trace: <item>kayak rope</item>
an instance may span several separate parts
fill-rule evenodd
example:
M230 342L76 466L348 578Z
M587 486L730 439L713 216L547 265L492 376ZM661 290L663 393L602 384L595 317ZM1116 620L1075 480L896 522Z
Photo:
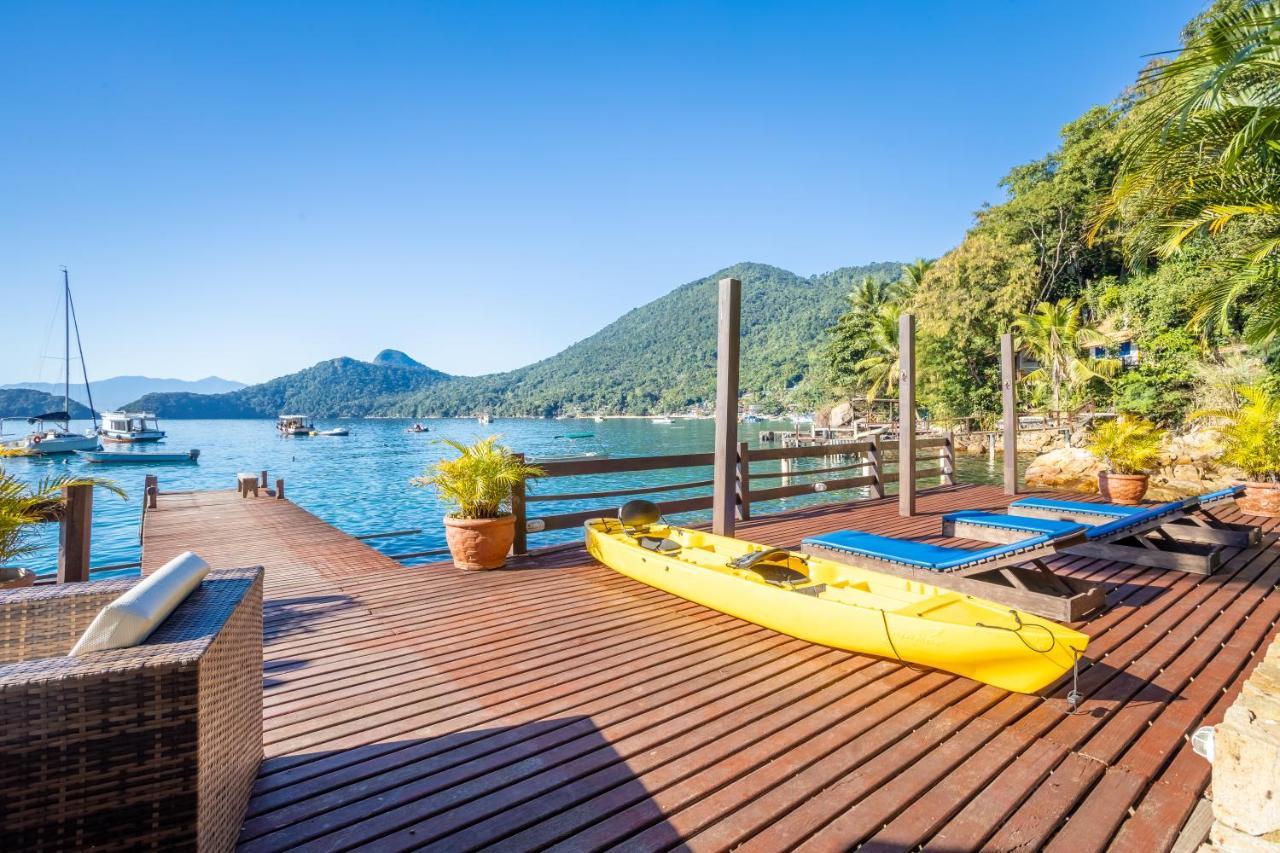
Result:
M885 610L881 609L880 611L886 634L886 638L895 657L901 664L914 671L920 672L927 671L922 667L915 666L910 662L906 661L901 655L897 649L892 638L887 619L887 614Z
M1016 622L1016 626L1012 628L996 625L991 625L980 622L974 623L977 627L1007 631L1014 634L1028 649L1041 654L1050 653L1056 644L1056 640L1052 632L1048 627L1038 624L1027 625L1023 623L1018 612L1011 609L1010 612ZM1022 633L1025 628L1037 628L1041 630L1048 636L1049 644L1047 648L1036 648Z

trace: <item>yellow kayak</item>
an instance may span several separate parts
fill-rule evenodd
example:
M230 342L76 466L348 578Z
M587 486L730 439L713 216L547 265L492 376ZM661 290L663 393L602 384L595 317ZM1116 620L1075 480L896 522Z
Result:
M1080 632L985 600L928 585L811 556L660 523L628 528L615 519L597 519L585 522L587 550L600 562L638 581L714 609L813 643L937 668L1012 691L1033 694L1060 679L1085 650L1089 638Z

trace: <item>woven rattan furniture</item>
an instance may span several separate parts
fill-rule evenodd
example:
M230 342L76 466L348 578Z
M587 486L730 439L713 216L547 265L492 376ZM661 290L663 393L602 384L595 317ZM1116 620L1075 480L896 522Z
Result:
M20 850L94 849L233 849L262 752L262 569L215 570L140 646L69 657L65 655L101 607L134 584L136 579L70 584L0 592L0 848Z

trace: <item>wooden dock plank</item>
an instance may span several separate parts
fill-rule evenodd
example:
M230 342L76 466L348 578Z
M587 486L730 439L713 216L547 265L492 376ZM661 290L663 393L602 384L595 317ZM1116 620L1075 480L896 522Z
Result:
M944 674L806 644L645 587L592 562L580 548L537 553L498 573L463 573L446 564L404 567L285 500L239 498L235 492L162 493L144 528L144 573L190 548L217 566L265 565L264 761L240 840L244 850L331 849L666 849L803 849L1019 848L1170 850L1202 801L1210 768L1186 746L1191 728L1220 718L1280 618L1280 552L1272 540L1252 551L1231 551L1222 572L1206 578L1083 557L1055 558L1054 570L1108 586L1115 604L1077 626L1092 638L1079 680L1085 703L1069 715L1062 684L1040 697L1014 695ZM1008 502L997 487L960 485L923 493L915 517L901 518L894 498L795 510L739 524L741 538L791 547L807 536L850 527L944 543L939 515L958 508L1001 510Z

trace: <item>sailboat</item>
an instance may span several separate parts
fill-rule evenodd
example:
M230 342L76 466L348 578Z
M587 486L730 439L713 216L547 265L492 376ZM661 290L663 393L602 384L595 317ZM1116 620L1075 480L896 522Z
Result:
M64 314L64 409L23 418L5 418L1 420L25 420L33 429L28 435L8 440L0 439L0 455L48 455L95 449L99 448L97 415L93 410L93 403L87 375L67 270L63 266ZM70 431L70 341L73 327L89 405L94 422L94 428L81 435Z

